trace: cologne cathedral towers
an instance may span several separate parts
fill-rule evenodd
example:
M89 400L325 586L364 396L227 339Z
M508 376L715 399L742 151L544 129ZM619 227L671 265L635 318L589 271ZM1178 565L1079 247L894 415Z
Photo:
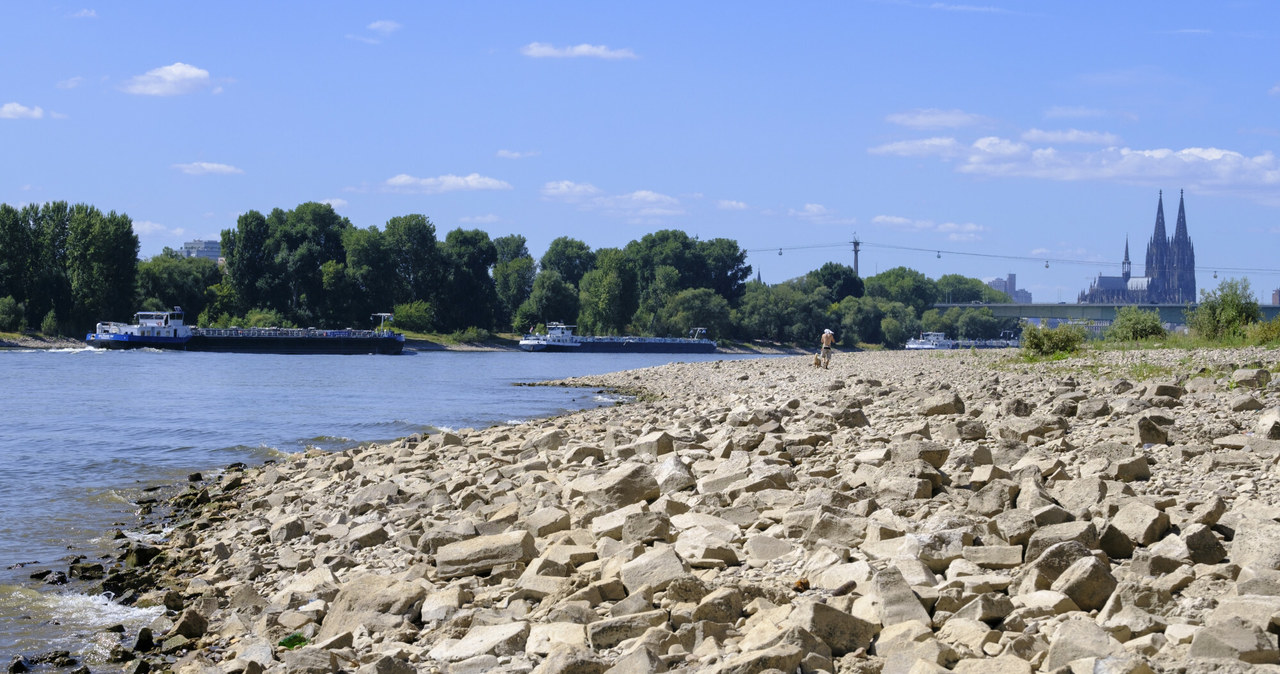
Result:
M1099 276L1092 282L1089 290L1080 294L1079 303L1109 303L1180 304L1197 301L1196 289L1194 248L1187 231L1183 197L1180 193L1177 219L1173 238L1166 235L1162 191L1159 197L1154 231L1148 244L1145 261L1145 277L1132 277L1128 243L1126 242L1121 276Z

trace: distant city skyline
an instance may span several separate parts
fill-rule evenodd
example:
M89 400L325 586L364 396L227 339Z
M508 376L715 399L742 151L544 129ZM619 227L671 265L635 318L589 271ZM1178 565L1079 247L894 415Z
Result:
M1151 205L1158 190L1185 190L1196 237L1196 288L1247 276L1260 298L1280 286L1280 268L1272 253L1280 242L1280 69L1274 56L1280 5L1256 0L1212 5L1183 0L1159 4L998 1L984 4L875 0L832 4L648 3L641 5L490 3L278 4L231 1L220 3L2 4L0 59L24 65L0 71L0 202L16 205L64 200L129 214L147 257L192 239L214 240L242 214L322 200L363 229L412 212L431 217L440 238L457 227L525 236L535 257L557 236L571 236L595 249L621 246L659 229L678 229L703 239L729 237L750 252L748 262L768 284L795 278L830 261L853 265L852 238L859 236L862 277L904 265L934 278L952 273L989 280L1010 273L1040 302L1072 302L1099 275L1120 275L1118 251L1127 237L1138 248L1151 232Z

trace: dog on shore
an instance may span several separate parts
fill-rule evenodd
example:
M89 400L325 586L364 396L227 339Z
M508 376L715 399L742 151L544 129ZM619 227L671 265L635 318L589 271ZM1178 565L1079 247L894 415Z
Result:
M814 367L822 367L821 354L815 354L813 358L813 363L812 363Z

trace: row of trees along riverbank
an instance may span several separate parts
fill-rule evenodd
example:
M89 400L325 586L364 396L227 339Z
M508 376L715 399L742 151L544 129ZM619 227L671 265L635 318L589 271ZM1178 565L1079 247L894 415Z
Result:
M0 330L30 329L80 335L100 320L127 321L137 309L160 310L179 304L201 325L367 326L370 314L394 308L398 327L418 332L523 331L551 321L576 322L583 334L683 335L692 327L706 327L713 338L809 344L826 328L835 329L845 347L863 343L899 346L922 329L967 338L993 337L1012 326L980 308L940 311L930 307L944 296L955 302L1007 302L1010 298L972 278L948 274L936 280L901 266L863 280L849 266L831 261L799 278L773 285L750 280L753 271L737 241L721 238L703 241L676 230L656 231L618 248L594 248L569 237L556 238L538 260L531 255L525 237L515 234L493 238L479 229L454 229L441 240L428 217L415 214L391 218L381 227L358 228L324 203L304 203L291 210L249 211L220 236L225 266L200 258L185 258L171 250L139 263L138 241L127 215L102 212L90 205L55 202L15 208L0 203Z

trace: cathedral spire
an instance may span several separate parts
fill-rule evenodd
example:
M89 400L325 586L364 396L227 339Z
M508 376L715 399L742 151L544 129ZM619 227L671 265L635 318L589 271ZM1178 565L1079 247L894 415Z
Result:
M1170 270L1169 241L1167 237L1164 219L1162 189L1159 195L1155 225L1153 233L1148 245L1145 263L1145 274L1150 280L1148 286L1148 292L1153 299L1163 297Z
M1175 234L1173 240L1175 243L1181 240L1189 240L1185 217L1184 201L1181 189L1180 194L1177 219L1175 229Z
M1131 276L1131 266L1128 237L1126 235L1124 258L1122 264L1122 277L1125 281L1127 283Z

